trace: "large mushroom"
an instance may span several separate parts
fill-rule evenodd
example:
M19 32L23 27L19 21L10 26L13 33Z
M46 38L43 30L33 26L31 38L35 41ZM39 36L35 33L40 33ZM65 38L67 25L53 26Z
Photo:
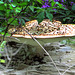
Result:
M38 51L42 51L40 49L42 48L40 47L39 46L32 38L36 38L38 41L39 42L43 45L46 43L54 42L59 41L66 39L70 37L75 37L75 23L74 25L70 24L61 24L61 22L57 21L52 22L48 19L43 20L39 25L37 20L33 20L28 22L27 21L25 27L19 28L12 28L8 30L10 31L8 32L13 33L11 37L10 36L5 38L5 40L10 41L15 41L21 43L27 42L25 43L28 44L29 44L37 47ZM2 36L3 35L0 35L0 40Z
M18 41L10 37L13 37L19 39L18 43L19 42L23 43L25 40L27 44L30 44L35 46L36 45L37 45L35 41L33 41L32 37L36 38L42 45L45 43L58 41L69 38L70 37L74 37L75 35L75 24L61 24L61 22L60 21L56 21L52 22L48 19L44 19L39 25L37 20L33 20L28 22L27 21L25 27L19 28L12 28L8 30L10 31L8 32L13 33L12 36L7 38L6 40L10 39L12 41ZM30 33L31 35L32 36L29 35Z

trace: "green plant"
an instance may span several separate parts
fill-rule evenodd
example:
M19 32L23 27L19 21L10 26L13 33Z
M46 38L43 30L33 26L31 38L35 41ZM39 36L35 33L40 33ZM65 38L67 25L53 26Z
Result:
M6 43L6 41L3 41L0 46L0 52L2 51L4 51L4 47ZM5 60L4 59L0 59L1 64L2 63L5 63ZM0 54L0 58L2 56L1 53Z
M40 23L44 18L48 18L52 21L53 18L55 17L61 20L62 22L62 20L65 22L63 23L68 22L70 22L67 20L70 20L73 24L75 21L74 17L75 18L74 14L75 10L74 12L75 5L72 5L72 7L70 7L69 3L72 1L68 0L70 1L66 0L66 1L64 0L64 2L59 2L58 0L58 2L54 0L1 0L0 3L0 32L2 35L4 31L6 34L9 26L10 25L15 25L13 26L20 25L25 25L25 22L28 21L35 19L37 19ZM64 7L67 5L67 8ZM25 10L23 9L26 8ZM71 0L73 1L75 0ZM60 19L61 17L62 19ZM7 25L7 29L6 27ZM70 10L71 9L73 10Z
M66 1L62 2L62 5L65 7L65 10L64 11L61 9L59 10L59 9L57 9L57 14L55 15L57 18L61 19L61 20L63 23L71 23L71 24L74 24L75 23L75 0L66 0ZM58 14L59 14L59 15ZM62 19L61 18L62 18Z
M62 44L70 45L75 44L75 38L74 37L66 40L61 41Z

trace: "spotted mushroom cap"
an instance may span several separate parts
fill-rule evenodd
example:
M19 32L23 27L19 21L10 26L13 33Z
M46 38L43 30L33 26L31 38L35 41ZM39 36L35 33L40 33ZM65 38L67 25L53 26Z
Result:
M38 25L38 21L36 20L31 20L33 21L29 21L25 23L25 26L29 26Z
M59 21L54 20L52 23L49 19L44 19L39 25L37 20L35 20L29 21L25 23L25 26L21 28L20 27L12 28L8 30L9 33L20 34L22 34L27 35L26 31L24 30L26 30L33 35L63 35L68 34L75 33L75 24L74 26L72 25L67 25L69 24L65 25L64 25Z
M16 28L12 28L8 30L8 33L11 34L15 32L16 30Z

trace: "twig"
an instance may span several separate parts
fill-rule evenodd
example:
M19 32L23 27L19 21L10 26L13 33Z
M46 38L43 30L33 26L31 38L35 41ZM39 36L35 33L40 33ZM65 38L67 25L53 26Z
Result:
M66 69L62 75L63 75L70 69L74 66L75 66L75 65L70 66L68 69Z
M5 66L1 64L0 65L0 69L4 70Z
M6 70L10 64L11 60L9 60L9 61L5 68L3 69Z
M11 55L14 56L21 50L21 49L25 43L25 41L16 52Z
M7 48L5 48L6 53L7 57L8 61L9 60L5 68L3 69L6 70L10 64L12 58L12 54L11 56L12 52L11 52L10 56L11 54L10 58L8 52L7 53ZM6 46L5 45L5 47L6 47Z
M6 47L5 45L5 49L6 55L8 60L11 60L11 58L10 58Z
M5 50L7 58L6 61L8 59L9 60L6 66L3 66L1 63L0 66L3 70L6 70L10 64L11 61L12 55L10 59L9 57L9 54L8 54L6 46L5 45ZM12 53L11 52L11 54L12 54Z
M59 74L61 75L61 74L57 67L55 63L50 55L46 50L35 38L26 30L22 28L23 30L27 32L34 41L37 42L37 43L44 51L49 57L52 62L56 68ZM12 56L16 55L21 49L24 44L24 42L16 52L12 54Z
M44 51L49 57L54 65L58 71L59 74L61 75L61 74L57 67L55 63L50 55L42 45L34 38L33 38L38 44Z
M40 42L37 41L27 30L23 29L23 30L27 32L34 41L40 46L49 57L57 70L60 75L61 75L61 74L55 63L50 55L47 51L40 43Z

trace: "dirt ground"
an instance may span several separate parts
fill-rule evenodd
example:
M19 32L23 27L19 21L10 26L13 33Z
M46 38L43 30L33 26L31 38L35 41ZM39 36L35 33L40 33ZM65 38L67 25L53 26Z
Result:
M27 57L25 61L24 59L20 61L20 59L19 57L17 61L16 61L14 62L13 63L14 63L13 67L11 66L10 65L11 68L3 70L1 68L0 74L3 75L75 75L75 46L73 45L69 46L61 44L55 44L57 43L52 44L48 43L50 44L45 45L45 47L53 60L56 65L56 66L53 64L49 57L48 55L47 57L46 53L43 59L42 58L34 57L34 59L31 59L31 60L28 58ZM20 64L19 65L17 65L19 67L15 69L14 67L16 66L15 64L15 63L16 62L16 64ZM23 61L24 63L24 61L28 63L30 62L32 64L27 64L25 63L24 65ZM16 56L17 59L18 54L21 55L18 53ZM31 48L31 47L32 46L28 47ZM21 64L19 63L23 63L22 64ZM29 59L28 61L27 59ZM12 65L12 63L10 64ZM59 69L59 73L58 71ZM34 60L35 59L37 60Z

